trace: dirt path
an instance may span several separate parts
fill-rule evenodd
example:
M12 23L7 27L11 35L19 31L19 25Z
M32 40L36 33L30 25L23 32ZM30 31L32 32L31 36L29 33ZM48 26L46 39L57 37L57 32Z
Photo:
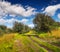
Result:
M35 42L32 41L26 44L34 50L34 52L39 52L39 49L34 45L32 44ZM29 38L29 37L28 36L28 38ZM31 40L31 39L30 38L30 40Z
M51 44L60 48L60 44L54 43L49 43Z
M34 40L30 37L29 37L33 42L38 44L40 46L46 49L47 50L49 51L47 52L54 52L52 50L45 46L40 44Z
M49 42L45 40L44 40L37 36L37 39L38 37L41 41L46 42L53 45L57 47L60 47L60 44L56 43ZM35 35L35 37L36 37L36 36Z

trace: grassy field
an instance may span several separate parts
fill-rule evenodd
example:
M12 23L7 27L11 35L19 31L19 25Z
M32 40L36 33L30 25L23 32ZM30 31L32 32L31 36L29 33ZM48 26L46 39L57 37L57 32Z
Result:
M34 36L30 36L16 33L11 33L13 34L7 34L0 37L0 52L60 52L60 39L57 37L53 35L52 37L52 35L48 35L48 33L43 33L38 36L32 35ZM30 31L29 33L31 33Z

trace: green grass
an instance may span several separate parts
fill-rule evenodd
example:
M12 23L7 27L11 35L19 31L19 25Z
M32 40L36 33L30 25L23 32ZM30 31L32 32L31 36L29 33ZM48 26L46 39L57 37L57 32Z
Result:
M35 43L31 40L30 40L28 36L23 36L19 34L11 34L1 37L0 38L0 52L38 52L36 51L41 52L49 52L47 50L41 47L37 44ZM35 48L36 48L36 49L35 50Z
M51 44L50 44L46 42L41 41L40 39L32 36L31 38L40 44L44 46L45 46L50 49L54 52L60 52L60 48Z
M47 48L51 49L53 52L60 52L60 48L56 46L53 45L46 42L44 42L41 40L40 39L33 36L28 37L28 36L23 36L23 34L14 33L14 34L6 34L6 35L0 37L0 52L50 52L45 47L42 47L39 44L43 45L43 46L46 46ZM47 37L45 36L46 34L45 34L44 37ZM36 42L33 41L34 39ZM41 37L43 37L41 34ZM33 38L31 39L31 38ZM36 43L37 42L37 43ZM38 44L39 43L39 44Z
M26 44L30 43L31 44L29 45L34 47L32 49L35 51L33 52L38 52L36 51L41 52L49 52L47 50L41 47L37 44L35 43L30 39L28 39L30 38L25 36L24 40L25 38L24 42L28 43Z
M36 51L43 52L49 52L47 50L41 47L37 44L35 43L31 40L30 40L28 36L22 36L20 35L15 37L20 38L21 38L23 42L28 48L30 51L31 52L38 52Z

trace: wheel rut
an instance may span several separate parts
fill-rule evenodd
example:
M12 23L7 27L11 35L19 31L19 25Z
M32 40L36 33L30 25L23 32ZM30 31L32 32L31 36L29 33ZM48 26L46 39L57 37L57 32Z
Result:
M45 46L41 44L40 44L34 40L29 36L28 36L33 42L38 44L40 46L44 48L49 52L54 52L52 50Z

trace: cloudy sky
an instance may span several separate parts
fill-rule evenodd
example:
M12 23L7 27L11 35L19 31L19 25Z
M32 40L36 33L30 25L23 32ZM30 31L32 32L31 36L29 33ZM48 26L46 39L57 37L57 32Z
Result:
M6 26L11 28L12 27L14 22L16 21L21 22L29 26L30 27L34 27L33 22L32 22L34 18L37 13L44 13L51 16L55 21L59 21L60 23L60 0L0 0L0 24L2 25L6 25Z

